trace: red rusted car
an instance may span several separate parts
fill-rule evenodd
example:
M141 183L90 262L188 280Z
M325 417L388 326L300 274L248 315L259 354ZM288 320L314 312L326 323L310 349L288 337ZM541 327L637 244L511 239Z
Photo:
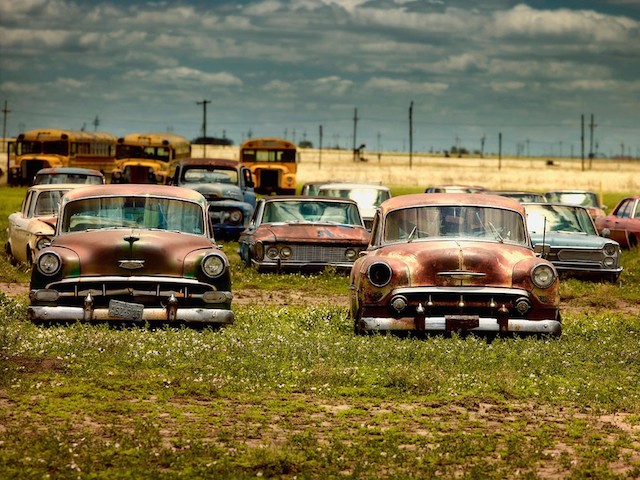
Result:
M63 197L55 235L50 245L40 251L34 262L30 285L29 318L36 323L81 321L90 322L141 322L178 324L183 323L215 326L233 323L234 315L230 308L232 299L228 258L217 247L212 236L206 200L200 193L181 187L135 184L84 187L71 191Z
M371 241L366 253L354 263L350 277L350 308L355 330L359 334L373 331L420 332L482 332L490 334L523 333L561 335L558 274L554 266L548 261L538 257L534 251L528 234L524 206L512 199L491 195L434 193L398 196L383 203L374 220Z
M354 261L367 246L369 241L369 233L365 228L356 202L349 199L322 197L296 196L265 197L259 201L248 228L241 234L239 241L241 258L247 266L254 266L260 271L320 271L328 267L334 267L338 270L349 271Z
M622 248L636 248L640 243L640 194L622 199L614 209L611 214L597 218L595 221L598 232L602 235L617 241Z

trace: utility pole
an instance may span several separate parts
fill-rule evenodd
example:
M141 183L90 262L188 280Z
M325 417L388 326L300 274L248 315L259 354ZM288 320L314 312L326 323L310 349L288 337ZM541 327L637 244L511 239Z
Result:
M321 168L322 158L322 153L323 133L323 126L319 124L319 157L318 166L319 170Z
M206 157L207 134L206 132L207 112L207 104L212 102L211 101L206 99L201 102L196 102L198 106L199 105L203 105L203 125L202 123L203 139L204 144L203 147L203 157L207 158Z
M499 155L499 160L498 169L501 170L502 154L502 132L499 132L498 143L499 143L498 148L499 152L498 157Z
M93 123L94 127L94 131L97 131L98 125L99 127L100 121L98 115L95 116Z
M412 169L412 165L413 143L413 101L410 102L409 113L409 165L410 169Z
M591 169L594 155L594 129L597 125L594 122L594 116L595 115L591 114L591 121L589 126L590 128L590 141L589 162L589 169Z
M354 109L354 113L353 122L354 122L353 127L353 161L355 162L357 157L356 150L356 139L357 125L358 119L357 112L357 108Z
M582 114L581 117L581 159L582 171L586 170L585 169L585 164L584 159L585 161L584 154L584 114Z
M7 183L9 183L10 167L10 158L8 148L8 144L6 140L6 132L7 114L11 112L7 107L7 102L5 99L3 111L3 146L6 152L7 156L7 169L6 173L7 177Z

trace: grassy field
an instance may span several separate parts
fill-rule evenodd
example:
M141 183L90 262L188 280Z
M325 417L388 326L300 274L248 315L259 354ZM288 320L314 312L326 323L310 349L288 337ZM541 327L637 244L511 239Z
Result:
M561 286L564 333L559 339L497 339L491 342L475 337L404 339L388 336L354 337L346 306L348 279L328 272L315 277L258 274L241 266L234 242L223 245L233 268L236 324L220 331L180 329L114 329L85 325L39 328L26 321L27 296L0 294L0 478L496 478L639 478L640 470L640 256L638 251L625 252L620 286L567 280ZM25 190L0 187L0 239L5 242L6 215L18 209ZM27 283L28 267L12 267L4 256L0 260L0 282ZM603 198L611 207L630 189L603 191ZM421 190L406 184L391 185L395 194Z

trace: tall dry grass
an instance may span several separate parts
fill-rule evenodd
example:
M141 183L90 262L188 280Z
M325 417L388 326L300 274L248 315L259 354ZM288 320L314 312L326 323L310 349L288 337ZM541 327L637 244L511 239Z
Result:
M379 155L374 152L365 152L366 161L353 161L352 151L301 149L299 153L298 183L321 180L346 180L360 182L368 182L424 188L430 185L449 184L480 185L493 190L522 190L543 191L555 189L584 189L588 190L627 193L640 193L640 160L622 160L594 159L590 166L588 159L583 160L567 158L480 158L476 157L450 158L421 154L413 154L411 161L407 153L384 152ZM239 159L238 147L221 147L207 146L206 157ZM193 156L203 156L202 146L193 145ZM547 164L550 159L554 165Z

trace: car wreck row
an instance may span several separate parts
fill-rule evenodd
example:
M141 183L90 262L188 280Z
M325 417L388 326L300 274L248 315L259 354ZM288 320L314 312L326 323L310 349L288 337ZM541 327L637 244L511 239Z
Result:
M188 159L174 163L169 179L173 186L140 184L109 185L51 184L30 187L20 212L12 214L7 252L20 261L33 261L28 314L33 322L139 322L219 326L234 323L229 260L215 242L217 238L238 239L240 258L246 267L263 272L315 272L330 268L349 274L350 313L355 333L385 332L561 335L562 323L559 308L559 279L561 275L616 282L621 272L619 243L611 237L614 224L603 222L610 217L594 217L585 206L542 202L528 203L490 192L472 193L423 193L391 198L387 188L374 188L368 198L377 201L367 230L358 198L351 194L363 185L333 184L318 196L300 195L254 197L251 172L232 160ZM18 215L48 226L18 247L13 224ZM631 218L638 212L638 198L627 199L613 212L628 211ZM57 195L40 219L45 196ZM15 255L17 249L25 252L24 258Z

